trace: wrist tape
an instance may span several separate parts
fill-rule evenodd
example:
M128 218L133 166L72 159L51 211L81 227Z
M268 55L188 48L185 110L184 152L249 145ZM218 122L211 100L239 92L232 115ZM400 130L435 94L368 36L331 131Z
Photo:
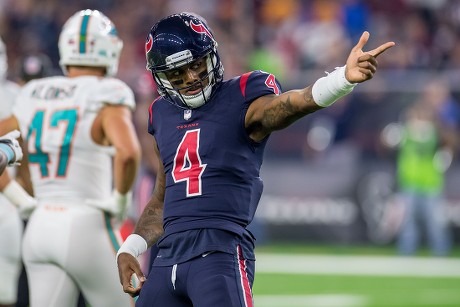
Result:
M316 104L322 107L327 107L333 104L337 100L342 97L350 93L356 85L356 83L351 83L346 79L345 74L345 66L337 68L326 76L319 79L315 82L312 88L312 95L314 100Z
M4 143L0 143L0 150L4 152L7 158L9 164L14 158L15 156L13 149L8 145Z
M121 253L127 253L137 258L138 256L142 254L147 250L148 246L147 242L144 238L137 234L130 234L121 246L118 251L116 257L116 261Z

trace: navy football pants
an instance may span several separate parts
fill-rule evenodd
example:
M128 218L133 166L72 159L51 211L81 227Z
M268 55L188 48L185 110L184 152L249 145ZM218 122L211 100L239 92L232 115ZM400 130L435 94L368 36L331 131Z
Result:
M252 286L254 279L255 262L243 259L240 250L234 255L221 252L215 252L202 256L194 258L184 263L172 266L161 267L153 266L143 287L136 303L136 307L156 307L160 306L177 307L253 307Z

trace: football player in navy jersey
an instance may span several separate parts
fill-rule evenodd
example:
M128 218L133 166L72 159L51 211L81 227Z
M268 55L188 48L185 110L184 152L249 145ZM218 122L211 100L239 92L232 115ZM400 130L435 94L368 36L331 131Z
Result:
M150 107L148 129L161 160L154 191L134 230L118 251L117 258L120 278L124 291L133 296L139 295L136 306L146 307L161 306L237 307L254 305L251 291L254 278L255 261L253 236L246 228L253 218L264 186L259 175L265 146L271 133L284 128L308 114L329 106L341 97L351 92L356 84L371 79L377 70L376 57L395 44L388 42L370 51L361 50L369 39L369 32L364 32L356 46L351 51L345 65L307 87L283 93L280 84L272 74L260 71L253 71L229 80L223 80L223 67L217 51L217 44L210 29L203 18L190 12L167 16L152 27L146 41L147 67L151 72L160 94ZM136 258L154 243L159 250L147 280L143 274ZM139 283L134 282L133 274L139 278Z

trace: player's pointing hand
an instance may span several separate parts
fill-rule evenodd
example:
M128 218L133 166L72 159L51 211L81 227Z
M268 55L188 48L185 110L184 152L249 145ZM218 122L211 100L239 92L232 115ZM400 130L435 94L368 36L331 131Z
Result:
M369 32L365 31L360 38L359 42L355 46L351 51L346 63L346 70L345 75L348 81L352 83L360 83L368 80L372 78L374 74L377 70L378 63L376 59L379 55L388 49L394 46L396 44L393 42L389 42L385 43L374 49L369 51L364 51L362 50L364 46L367 42L370 36Z

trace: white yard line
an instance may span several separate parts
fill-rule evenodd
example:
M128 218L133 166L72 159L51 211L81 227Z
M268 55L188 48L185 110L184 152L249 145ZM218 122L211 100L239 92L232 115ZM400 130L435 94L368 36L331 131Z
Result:
M367 302L366 298L362 296L339 294L332 294L328 295L256 295L254 299L255 306L270 307L345 307L361 307L366 306Z
M443 277L460 278L460 260L449 258L422 258L382 256L341 256L319 255L300 255L257 253L256 270L257 273L278 273L301 274L353 275L395 276L438 277Z

